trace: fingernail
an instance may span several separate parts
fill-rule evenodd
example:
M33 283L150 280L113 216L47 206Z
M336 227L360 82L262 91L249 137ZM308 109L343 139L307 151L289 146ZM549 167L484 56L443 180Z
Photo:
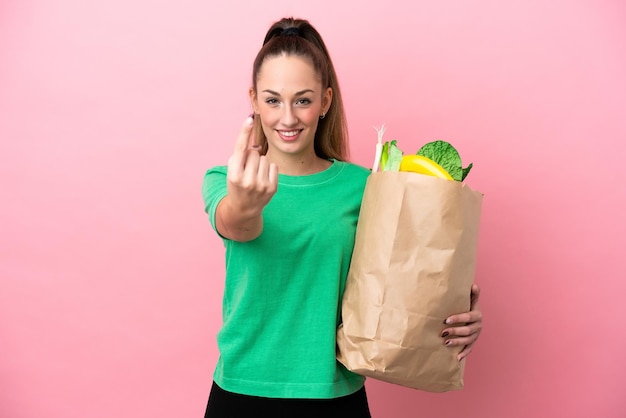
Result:
M445 324L449 324L451 321L449 319L445 319L443 323Z
M445 343L446 346L448 346L453 342L451 340L447 340Z
M445 331L447 332L443 332L441 336L443 338L447 337L449 334L449 332Z
M248 116L250 119L254 119L255 115L256 114L252 113Z

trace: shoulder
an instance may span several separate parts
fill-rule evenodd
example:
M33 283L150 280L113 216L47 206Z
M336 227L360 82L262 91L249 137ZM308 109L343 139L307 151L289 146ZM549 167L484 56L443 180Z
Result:
M205 186L209 183L221 182L225 180L227 173L227 166L215 166L209 169L204 173L203 183Z
M337 178L338 182L336 184L347 193L350 194L356 193L358 195L362 194L368 179L371 173L371 170L362 166L353 163L341 161L335 161L335 164L339 165L340 173Z
M367 181L371 173L370 169L353 163L336 161L335 164L339 164L341 168L341 177L342 183L347 184L351 184L361 189L364 188Z
M227 167L225 166L216 166L206 170L202 183L202 194L206 204L214 198L221 198L225 195L227 187L226 181Z
M222 175L226 175L227 173L227 166L220 165L222 166L215 166L208 169L205 173L205 179L207 176L214 175L220 176Z
M340 165L344 174L345 175L352 176L358 178L366 179L371 174L371 170L365 167L350 162L342 161L336 161L335 163Z

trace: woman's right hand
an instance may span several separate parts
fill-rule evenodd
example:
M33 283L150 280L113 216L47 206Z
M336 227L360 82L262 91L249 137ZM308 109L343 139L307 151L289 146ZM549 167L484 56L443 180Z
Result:
M259 147L252 143L252 135L253 119L249 116L243 125L228 163L227 184L228 195L218 204L216 212L216 224L218 232L225 237L238 241L249 241L259 236L263 229L262 213L263 209L269 202L277 190L278 180L278 168L275 163L270 163L265 156L259 153Z

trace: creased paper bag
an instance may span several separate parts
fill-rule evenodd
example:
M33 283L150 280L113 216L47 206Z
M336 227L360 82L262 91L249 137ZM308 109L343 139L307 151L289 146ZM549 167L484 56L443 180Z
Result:
M342 303L342 322L337 333L337 359L353 372L380 380L426 391L441 392L463 388L464 361L456 360L461 347L445 347L440 334L446 326L443 322L450 315L468 311L470 307L470 292L474 278L482 194L459 182L414 173L386 171L372 173L367 181L356 233L355 245Z

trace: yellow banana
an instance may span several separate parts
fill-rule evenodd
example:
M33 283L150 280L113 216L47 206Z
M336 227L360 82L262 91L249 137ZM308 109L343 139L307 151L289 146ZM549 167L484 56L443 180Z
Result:
M401 171L413 172L433 176L450 180L453 180L449 173L441 166L429 158L419 155L406 155L402 157L399 169Z

